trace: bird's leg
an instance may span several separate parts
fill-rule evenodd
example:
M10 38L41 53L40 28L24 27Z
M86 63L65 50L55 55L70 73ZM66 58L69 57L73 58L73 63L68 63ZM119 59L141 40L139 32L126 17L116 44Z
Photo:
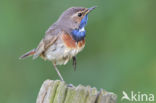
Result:
M71 59L73 59L73 63L74 71L76 71L76 57L75 56Z
M62 81L64 81L63 78L56 65L56 63L53 63L53 65L58 75Z

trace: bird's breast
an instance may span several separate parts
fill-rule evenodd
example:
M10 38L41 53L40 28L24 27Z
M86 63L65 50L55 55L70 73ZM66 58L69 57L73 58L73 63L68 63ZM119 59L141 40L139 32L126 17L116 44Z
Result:
M62 39L66 47L70 49L80 49L84 48L85 44L85 39L83 39L79 41L78 42L74 40L72 36L68 34L63 34L62 37Z
M81 41L82 39L83 41L86 35L86 32L84 27L81 27L83 28L73 30L71 33L73 39L77 42Z
M80 40L82 41L76 42L73 38L72 40L72 36L68 35L70 34L62 33L54 44L49 47L44 54L46 60L47 59L51 61L55 61L57 63L55 64L63 65L61 64L66 64L72 57L76 55L84 48L85 44L85 40Z

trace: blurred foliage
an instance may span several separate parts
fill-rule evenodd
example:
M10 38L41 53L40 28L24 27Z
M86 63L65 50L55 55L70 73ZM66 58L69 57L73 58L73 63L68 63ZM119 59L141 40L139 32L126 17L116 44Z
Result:
M61 13L68 8L72 6L77 6L90 7L96 5L97 7L89 16L89 21L86 28L87 32L87 41L85 49L78 56L78 63L76 72L73 71L72 63L70 62L65 66L59 66L61 72L67 83L71 83L75 85L81 84L94 86L98 88L98 89L103 88L109 91L115 92L118 96L118 103L122 103L120 100L123 90L128 92L133 91L145 93L152 93L156 95L156 49L156 11L156 0L75 0L77 1L65 0L60 1L58 0L0 0L0 44L1 50L0 57L0 103L34 103L41 85L45 79L58 79L58 77L50 62L45 62L41 59L33 60L30 58L23 60L18 60L18 57L22 54L33 48L35 48L43 36L48 27L55 22Z

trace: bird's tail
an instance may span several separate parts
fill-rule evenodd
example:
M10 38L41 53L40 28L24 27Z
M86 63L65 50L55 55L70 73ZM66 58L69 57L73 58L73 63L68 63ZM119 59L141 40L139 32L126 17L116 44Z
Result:
M31 50L20 57L19 58L19 59L23 59L27 57L31 56L35 54L35 49L33 49Z

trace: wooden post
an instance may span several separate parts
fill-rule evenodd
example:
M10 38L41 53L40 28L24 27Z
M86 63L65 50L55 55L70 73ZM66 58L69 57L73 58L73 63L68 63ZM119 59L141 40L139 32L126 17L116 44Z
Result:
M65 81L55 80L46 80L42 85L42 86L39 92L36 103L116 103L116 99L117 97L114 93L108 92L102 89L99 92L95 87L93 88L89 87L91 86L84 86L80 85L76 87L70 84L69 85L64 82Z

